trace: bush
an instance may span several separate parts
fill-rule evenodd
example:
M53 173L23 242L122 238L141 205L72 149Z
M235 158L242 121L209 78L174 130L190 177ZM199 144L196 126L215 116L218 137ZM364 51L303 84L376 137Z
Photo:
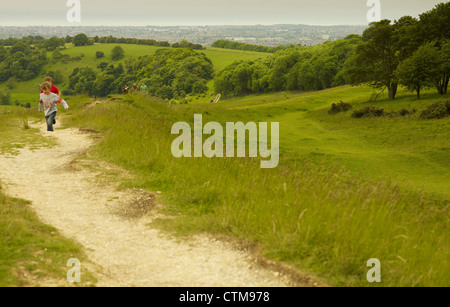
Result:
M350 104L340 101L340 103L336 104L333 103L330 110L327 112L330 114L336 114L340 112L345 112L353 108L352 107Z
M421 112L420 117L420 118L427 119L438 119L443 118L447 116L450 116L450 101L445 102L441 101L433 104L429 106L425 110Z
M111 56L111 59L115 61L119 60L123 58L125 53L122 47L118 46L117 46L113 48Z
M7 84L7 88L10 89L14 89L17 83L17 80L14 76L12 77L9 79L8 78Z
M360 110L356 110L352 113L352 117L356 118L373 117L380 117L384 115L384 109L378 109L374 107L367 107L365 108Z
M10 105L11 103L11 95L10 93L4 94L0 93L0 105Z
M105 52L99 51L96 52L96 57L97 59L100 58L104 57L105 54L103 53Z

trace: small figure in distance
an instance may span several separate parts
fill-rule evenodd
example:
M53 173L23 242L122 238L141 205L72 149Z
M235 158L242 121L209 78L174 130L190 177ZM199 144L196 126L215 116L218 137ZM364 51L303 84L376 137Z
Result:
M142 85L140 87L141 92L146 95L148 95L148 86L144 83L146 82L142 82Z
M125 84L123 88L123 94L128 94L129 92L129 88L127 84Z

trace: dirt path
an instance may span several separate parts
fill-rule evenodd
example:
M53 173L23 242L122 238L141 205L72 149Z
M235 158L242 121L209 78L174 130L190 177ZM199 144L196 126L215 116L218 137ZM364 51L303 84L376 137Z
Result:
M118 191L111 181L103 182L96 177L99 169L107 171L114 169L106 164L96 168L82 167L73 162L75 158L86 152L95 142L91 135L74 128L58 130L53 134L44 131L44 122L36 125L46 137L56 138L59 145L49 148L41 148L33 151L27 148L20 149L18 156L0 155L0 178L8 195L30 200L34 209L42 221L55 227L64 235L77 241L83 245L90 260L102 268L102 272L97 272L98 286L236 286L299 286L285 274L258 265L250 255L234 248L230 243L222 242L206 236L196 236L187 242L173 239L148 226L153 214L145 214L156 203L153 195L140 191Z

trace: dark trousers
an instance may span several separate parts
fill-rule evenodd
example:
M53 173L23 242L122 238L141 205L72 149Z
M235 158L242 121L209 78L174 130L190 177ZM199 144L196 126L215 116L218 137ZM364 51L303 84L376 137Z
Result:
M54 131L53 127L53 123L57 114L57 112L54 112L45 117L46 119L47 127L47 131Z

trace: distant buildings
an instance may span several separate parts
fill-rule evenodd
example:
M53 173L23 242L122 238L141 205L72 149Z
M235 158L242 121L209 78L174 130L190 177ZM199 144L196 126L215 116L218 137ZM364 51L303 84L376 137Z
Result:
M334 40L346 37L351 34L357 34L361 35L368 26L319 26L297 25L259 25L249 26L226 25L222 26L138 26L134 27L130 26L123 27L115 26L79 26L75 27L59 26L26 26L22 27L16 26L0 27L0 38L16 37L20 38L28 35L41 36L48 38L54 36L60 37L73 36L80 33L85 33L88 37L105 36L151 39L173 43L184 40L205 46L209 46L216 41L220 39L224 39L253 44L264 45L269 47L284 45L316 45L328 40Z

